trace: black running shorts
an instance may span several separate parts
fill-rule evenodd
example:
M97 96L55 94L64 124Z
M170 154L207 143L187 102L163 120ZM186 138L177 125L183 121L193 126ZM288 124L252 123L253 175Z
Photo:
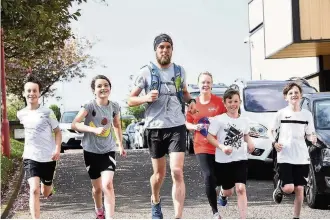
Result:
M145 143L149 149L150 154L152 158L157 159L161 158L167 154L174 152L185 152L186 146L186 129L185 125L175 127L171 128L155 129L146 129L145 132Z
M279 163L279 178L282 182L282 187L286 184L294 184L294 186L305 186L307 183L309 171L309 166L308 164L298 165L286 163Z
M242 160L240 161L235 161L228 163L220 163L216 162L215 168L217 182L221 185L223 190L228 190L234 187L236 183L239 183L246 184L247 176L248 164L247 160Z
M32 160L28 159L24 159L23 161L26 177L28 179L32 177L39 177L41 182L45 185L50 186L52 185L53 180L56 167L56 161L46 162L39 162Z
M114 172L116 168L115 153L114 151L103 154L99 154L93 153L86 151L84 151L84 157L86 169L91 179L97 179L101 176L101 172L108 170Z

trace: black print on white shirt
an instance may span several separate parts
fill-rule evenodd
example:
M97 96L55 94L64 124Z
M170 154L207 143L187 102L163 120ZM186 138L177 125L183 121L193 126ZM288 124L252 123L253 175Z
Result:
M237 149L241 147L242 145L242 143L241 139L243 136L243 132L241 130L237 129L235 124L232 125L228 123L226 130L225 128L226 135L224 143L224 145L229 145Z

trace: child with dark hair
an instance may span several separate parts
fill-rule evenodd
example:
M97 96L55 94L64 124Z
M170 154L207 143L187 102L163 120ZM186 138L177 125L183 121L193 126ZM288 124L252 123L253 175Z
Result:
M269 129L269 136L274 140L273 145L277 152L277 161L279 168L279 179L278 184L273 193L273 198L276 203L281 203L284 194L288 194L295 193L294 210L294 218L299 218L304 196L304 187L307 183L310 160L307 146L305 142L305 135L314 145L317 139L315 135L315 131L312 113L299 107L302 95L302 87L298 84L293 82L286 85L283 91L284 98L288 102L288 106L278 111ZM279 130L278 140L274 141L276 136L275 130Z
M247 153L252 153L254 149L254 145L248 134L249 130L249 126L248 119L242 116L238 113L241 101L239 91L232 89L228 89L225 93L223 98L227 113L210 118L210 124L207 139L212 145L216 147L215 161L216 161L215 169L216 173L216 177L221 186L219 200L222 206L225 206L227 202L227 197L232 196L234 191L234 187L236 188L237 200L240 218L246 218L247 212L247 206L246 185L248 164L247 161L248 160ZM216 140L214 136L218 138Z
M109 97L111 89L111 85L110 80L105 76L99 75L93 78L91 85L92 90L95 95L95 99L85 104L72 122L72 129L85 133L82 142L82 146L84 150L84 157L86 168L91 180L93 188L92 192L95 204L96 217L97 219L112 218L114 217L115 207L115 197L113 179L116 166L115 156L116 142L111 133L111 127L114 128L115 135L119 145L120 156L126 156L126 152L124 149L122 142L122 134L119 110L119 106L116 102L109 101ZM102 191L104 194L105 211L103 210L102 199ZM84 123L80 123L84 119L85 119Z
M55 114L51 109L40 106L38 102L40 96L41 84L34 76L30 75L25 80L24 89L23 94L26 100L27 106L21 110L17 112L17 116L23 126L24 126L25 140L23 156L23 162L26 175L30 188L30 195L29 202L30 212L33 219L40 218L40 192L46 197L51 196L53 188L53 181L56 165L56 161L59 160L60 156L62 137Z

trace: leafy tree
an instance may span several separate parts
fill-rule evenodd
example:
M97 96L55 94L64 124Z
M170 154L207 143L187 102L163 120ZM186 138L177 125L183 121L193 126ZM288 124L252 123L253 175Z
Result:
M1 26L4 30L4 37L6 58L14 58L23 60L27 63L35 57L38 57L50 51L55 50L59 47L63 49L65 40L72 38L74 34L71 32L70 21L73 19L77 20L80 15L80 9L73 11L71 6L77 2L78 5L88 0L1 0Z
M60 108L56 105L54 104L52 105L50 105L49 108L52 109L58 121L60 120L61 116Z
M86 54L86 50L91 48L93 46L89 41L81 39L80 40L74 39L70 39L65 42L64 48L59 48L44 54L44 56L36 57L30 61L32 72L35 76L37 76L42 85L42 88L40 92L42 96L52 96L54 91L51 87L55 82L62 81L69 81L74 78L77 77L81 78L85 76L84 69L93 67L95 63L94 59L90 55ZM24 79L26 76L28 67L24 61L16 58L7 59L6 68L8 92L16 95L24 100L22 93L24 86Z
M141 106L128 107L127 110L127 114L132 115L133 115L138 119L140 119L144 117L145 110L145 106L143 105L139 105Z
M22 100L18 99L17 96L11 95L7 98L8 103L7 104L7 116L9 121L16 121L17 119L17 111L18 111L23 108L24 108L25 104Z

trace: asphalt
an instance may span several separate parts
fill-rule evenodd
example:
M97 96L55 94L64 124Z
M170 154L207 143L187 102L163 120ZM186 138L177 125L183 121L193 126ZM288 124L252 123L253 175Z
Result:
M74 150L72 151L66 151L61 157L55 177L56 194L49 200L41 199L41 218L52 219L95 219L93 200L91 194L91 184L84 165L82 150ZM116 199L116 211L115 218L136 219L146 219L150 218L150 186L149 179L152 172L151 162L147 151L142 150L128 151L128 157L125 159L117 155L117 169L114 180ZM272 196L273 186L271 180L263 177L265 173L269 169L258 171L259 179L249 179L247 183L248 205L248 218L293 218L293 196L285 198L281 205L276 205L272 200ZM212 213L205 196L203 182L199 167L194 155L188 155L186 158L184 171L186 187L186 197L183 217L193 219L205 219L212 218ZM25 180L12 210L9 216L11 218L31 218L28 208L28 187ZM167 174L161 193L164 218L174 218L174 213L171 196L171 179L168 165ZM301 218L325 219L330 219L330 210L316 210L309 208L305 203L302 210ZM221 207L220 211L223 218L239 218L237 207L236 198L232 197L226 207Z

